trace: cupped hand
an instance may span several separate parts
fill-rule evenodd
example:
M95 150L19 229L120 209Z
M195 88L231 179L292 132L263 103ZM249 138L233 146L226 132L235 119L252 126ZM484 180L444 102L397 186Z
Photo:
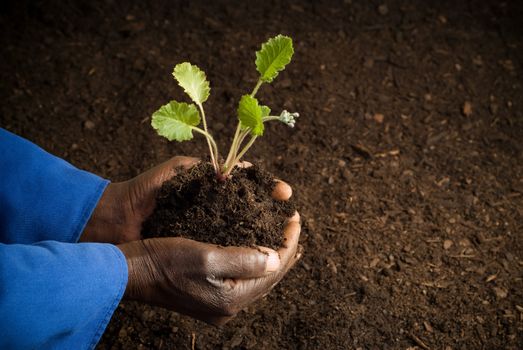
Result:
M129 280L125 294L126 298L164 307L169 309L215 325L222 325L232 318L242 309L269 292L283 277L301 256L301 247L298 243L300 234L300 218L297 211L294 216L288 219L284 228L284 244L278 251L263 247L257 249L240 247L223 247L182 238L155 238L118 245L126 257L129 273ZM292 193L290 186L279 180L274 189L272 195L275 200L288 200Z
M191 168L199 162L199 158L176 156L128 181L109 184L105 190L83 232L79 241L101 242L117 244L141 239L141 232L142 224L154 210L156 194L164 182L175 176L179 171Z

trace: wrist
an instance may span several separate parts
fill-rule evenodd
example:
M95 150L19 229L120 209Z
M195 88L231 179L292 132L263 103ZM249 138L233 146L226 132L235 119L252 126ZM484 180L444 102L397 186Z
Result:
M125 200L126 182L120 183L110 183L106 188L90 218L80 238L80 241L111 243L116 244L125 241L123 238L128 227L129 220L125 206L127 202Z
M122 244L116 246L124 255L127 263L128 271L128 281L124 295L124 299L147 302L149 298L147 294L151 289L150 287L153 283L153 275L150 270L153 265L147 252L147 250L143 241L135 241Z

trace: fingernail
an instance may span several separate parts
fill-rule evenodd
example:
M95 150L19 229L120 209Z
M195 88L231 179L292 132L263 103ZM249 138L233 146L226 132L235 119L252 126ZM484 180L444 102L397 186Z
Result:
M281 201L285 201L289 199L292 195L292 188L287 184L278 180L272 192L272 197L276 200Z
M269 251L268 253L266 269L267 269L267 272L274 272L278 270L280 265L280 259L278 253L275 251Z
M187 161L185 165L191 167L199 163L200 161L200 159L199 158L191 157L187 157Z

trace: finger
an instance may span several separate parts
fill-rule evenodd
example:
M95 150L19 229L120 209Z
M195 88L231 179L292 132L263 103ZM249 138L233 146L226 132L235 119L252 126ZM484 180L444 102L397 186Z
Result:
M235 280L230 286L240 292L239 294L248 297L249 302L256 300L263 296L267 295L280 281L285 275L296 263L302 256L303 252L303 247L298 244L294 249L290 248L284 248L280 251L285 250L284 254L288 256L282 258L280 270L276 273L259 278L253 279Z
M286 274L301 258L303 254L304 249L302 245L300 244L298 244L295 254L294 254L287 265L284 267L283 274Z
M259 278L253 279L235 280L233 286L236 291L240 291L238 295L246 296L250 303L268 294L280 281L285 275L296 263L301 258L303 251L303 247L299 244L296 248L295 253L290 257L288 262L284 266L283 261L279 271L276 273Z
M268 276L268 278L273 280L273 284L272 288L276 284L289 272L302 257L304 249L302 245L298 244L294 253L290 258L286 265L282 265L282 267L280 271L277 275L273 277L272 275Z
M265 283L271 285L265 293L264 296L268 294L282 279L295 265L301 258L303 254L303 245L298 244L297 248L295 252L291 257L287 263L287 264L283 265L280 271L276 274L271 275L264 277Z
M283 278L295 265L297 262L301 257L301 251L300 254L296 253L294 257L290 259L290 261L283 268L279 273L265 277L264 276L265 284L271 286L267 288L266 287L267 291L263 294L263 298L264 297L270 293L270 292ZM297 249L302 250L302 246L300 244Z
M284 249L295 249L297 246L301 230L301 226L298 222L290 221L286 226L284 230L284 238L283 247L278 251L281 255Z
M167 162L171 168L172 169L174 169L174 173L176 174L177 170L181 168L185 170L189 169L194 166L200 162L199 158L183 156L177 156L172 158L168 161Z
M280 180L275 180L276 183L273 189L271 194L272 198L278 201L287 201L292 195L292 188L286 183Z
M260 277L272 272L277 271L280 267L280 259L277 251L260 246L258 250L250 248L236 247L219 247L210 251L207 256L208 273L213 277L217 279L244 279Z
M295 212L292 217L291 217L287 219L287 223L290 222L295 222L300 223L301 218L299 213L296 210Z
M279 255L283 265L286 265L295 254L297 249L299 239L301 230L300 219L298 212L296 212L293 217L289 218L284 228L284 238L283 247L278 250Z
M198 305L194 304L190 305L183 305L181 304L176 306L177 307L172 310L178 313L186 315L212 325L217 326L221 326L233 319L237 315L222 315L221 311L205 305Z
M150 169L146 172L140 175L139 178L146 179L150 179L144 182L151 186L153 190L159 189L165 181L169 180L175 176L176 176L179 169L188 169L200 162L200 159L192 157L176 156Z

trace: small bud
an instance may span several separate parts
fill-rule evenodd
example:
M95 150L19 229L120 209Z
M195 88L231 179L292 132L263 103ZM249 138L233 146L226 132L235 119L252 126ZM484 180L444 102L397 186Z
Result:
M280 121L286 124L291 128L295 126L296 118L300 117L299 116L299 113L296 112L292 113L289 112L285 110L284 109L279 117L279 119Z

